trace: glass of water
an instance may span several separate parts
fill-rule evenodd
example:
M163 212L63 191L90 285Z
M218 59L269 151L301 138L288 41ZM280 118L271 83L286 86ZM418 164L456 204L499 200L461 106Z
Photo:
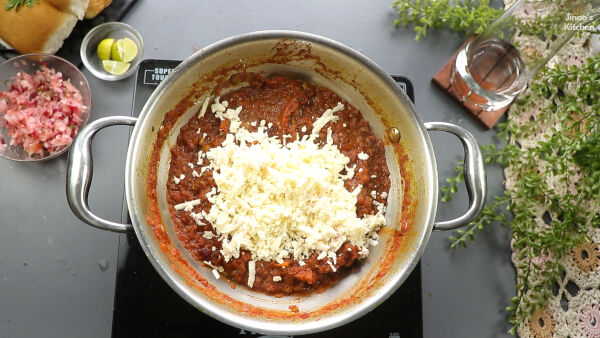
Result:
M517 95L526 88L527 84L558 50L564 46L571 37L579 31L596 30L591 23L598 18L600 0L518 0L499 18L488 27L485 32L477 36L458 53L451 77L451 90L467 107L478 108L488 111L497 110L510 104Z

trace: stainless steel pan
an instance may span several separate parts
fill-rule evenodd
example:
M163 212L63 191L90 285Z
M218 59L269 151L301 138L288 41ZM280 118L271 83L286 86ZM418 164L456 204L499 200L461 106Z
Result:
M198 309L219 320L237 327L268 334L304 334L333 328L360 317L388 298L403 282L420 259L432 231L452 229L469 223L481 212L486 194L485 170L478 144L471 134L457 126L442 122L423 123L407 96L381 68L361 54L335 41L311 34L288 31L263 31L231 37L200 50L185 61L154 91L138 118L116 116L97 120L82 129L72 146L68 162L67 196L73 212L86 223L101 229L119 232L134 231L149 259L165 281L182 297ZM191 104L215 88L218 80L242 70L265 73L283 73L301 77L330 88L361 110L377 135L385 140L386 158L390 170L392 183L388 200L387 227L380 232L381 241L364 262L324 293L303 297L289 297L277 298L258 293L241 286L234 288L222 280L218 280L186 251L175 234L166 204L165 189L169 163L169 145L174 144L180 128L197 110ZM99 129L117 124L134 125L126 161L126 199L133 224L122 224L105 220L93 214L88 207L87 196L92 174L91 140ZM438 196L437 171L432 145L427 132L433 130L450 132L461 140L465 150L465 178L470 199L468 211L458 219L434 223ZM150 207L147 182L149 162L158 133L168 112L180 115L173 128L167 127L168 137L160 148L158 163L157 204L161 225L153 228L147 223ZM299 312L292 312L289 305L297 305Z

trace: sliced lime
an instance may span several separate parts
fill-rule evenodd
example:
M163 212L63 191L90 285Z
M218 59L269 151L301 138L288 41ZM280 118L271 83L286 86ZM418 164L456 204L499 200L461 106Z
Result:
M112 50L111 55L113 60L125 62L130 62L137 56L138 50L136 43L132 40L128 38L124 38L116 41L112 46Z
M108 72L115 75L119 75L125 73L130 67L130 63L123 62L111 60L103 60L102 63L104 69Z
M97 49L97 54L100 60L106 60L110 59L112 46L113 46L114 40L113 38L108 38L104 39L98 44Z

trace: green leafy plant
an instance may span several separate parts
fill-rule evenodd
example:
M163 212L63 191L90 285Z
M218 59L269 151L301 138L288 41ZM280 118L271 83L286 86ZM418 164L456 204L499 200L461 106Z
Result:
M447 202L451 200L453 195L457 192L458 188L457 184L464 181L464 173L463 162L464 161L460 160L455 168L456 176L447 178L446 181L447 185L441 188L442 196L442 202Z
M446 28L466 36L483 32L491 22L502 15L503 10L491 7L488 0L395 0L392 6L398 13L398 18L394 20L394 26L401 26L405 27L412 25L416 33L415 40L419 41L422 37L426 36L429 29L438 29ZM544 41L551 40L564 28L565 20L564 12L560 10L543 17L536 17L519 20L516 25L522 33L538 37ZM600 20L596 20L586 23L586 26L597 26ZM583 7L591 0L583 0L578 6ZM557 0L543 0L550 4Z
M575 162L581 167L586 169L592 173L600 171L600 136L597 132L587 138L585 142L578 151L574 155Z
M37 3L39 3L39 0L7 0L7 2L5 6L5 10L12 10L10 9L18 10L23 6L25 5L30 8L31 8Z
M414 29L417 34L415 38L418 41L422 37L426 36L429 29L439 29L447 27L453 31L466 35L483 32L487 25L502 14L503 10L494 8L489 5L489 0L468 0L464 1L456 0L397 0L392 4L392 8L396 9L399 17L394 20L394 26L404 26L413 25Z

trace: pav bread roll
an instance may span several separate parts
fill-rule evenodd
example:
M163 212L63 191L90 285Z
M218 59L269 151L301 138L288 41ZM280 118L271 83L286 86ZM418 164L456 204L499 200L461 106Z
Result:
M47 0L48 2L61 11L66 13L70 13L76 16L79 20L83 19L89 4L89 0Z
M69 12L63 12L45 0L40 0L40 3L35 3L33 7L23 6L17 10L6 10L0 7L0 38L20 53L54 53L62 46L63 42L70 34L78 20L76 16Z
M89 4L85 13L85 18L88 19L94 18L96 16L103 10L107 7L112 3L112 0L89 0Z

